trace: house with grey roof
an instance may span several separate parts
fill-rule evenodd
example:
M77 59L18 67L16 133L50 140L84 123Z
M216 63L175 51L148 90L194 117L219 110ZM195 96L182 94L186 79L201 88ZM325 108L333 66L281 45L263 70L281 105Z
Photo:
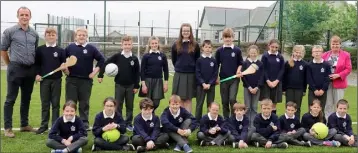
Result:
M265 27L264 26L265 22L267 19L274 6L274 4L269 7L258 7L254 9L227 8L219 7L204 7L199 26L201 29L201 40L208 39L218 43L222 43L222 30L226 27L233 28L235 32L234 36L235 40L239 40L242 42L253 42L259 37L259 32L263 27L264 29L257 42L266 41L273 38L277 38L277 29L268 27L277 21L278 21L279 5L276 6Z
M275 7L275 1L271 6L267 7L258 7L254 9L229 8L221 7L217 7L205 6L200 20L199 27L201 28L200 33L200 39L203 40L208 39L214 42L218 43L222 43L222 30L226 27L233 28L235 37L234 35L235 40L240 40L240 42L255 42L257 38L258 42L267 41L274 38L278 39L278 25L275 29L272 25L279 20L279 2ZM337 7L347 5L347 1L326 1L330 6ZM263 29L263 31L259 37L260 29ZM268 19L266 26L264 26L267 19ZM272 10L273 10L271 16L269 16Z

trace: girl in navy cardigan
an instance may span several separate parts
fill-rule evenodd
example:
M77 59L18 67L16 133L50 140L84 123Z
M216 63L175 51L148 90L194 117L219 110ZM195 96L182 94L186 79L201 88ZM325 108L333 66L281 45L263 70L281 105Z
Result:
M328 135L322 140L317 139L314 137L315 133L313 129L311 129L314 124L318 122L320 122L326 124L326 119L323 114L322 109L321 102L317 99L315 99L310 105L310 111L302 116L301 122L301 126L304 128L305 128L306 133L303 134L303 138L304 140L309 141L314 145L318 145L331 146L339 147L340 146L340 142L336 141L330 141L332 138L337 132L335 129L329 129Z
M295 45L293 48L292 56L290 60L285 63L285 68L283 80L283 92L285 92L286 98L286 103L290 102L291 101L297 104L297 110L295 113L295 117L296 115L299 119L300 117L300 112L301 108L302 98L305 94L307 86L306 79L306 72L307 62L306 62L301 58L304 57L305 49L303 45Z
M70 100L63 105L63 116L59 117L56 121L52 127L50 132L49 133L48 140L46 144L47 146L48 147L53 149L52 152L65 152L63 153L72 152L82 152L82 147L86 145L88 141L87 134L87 132L81 119L77 116L76 115L76 110L77 108L76 103Z
M243 84L244 88L244 102L247 107L247 118L248 116L250 122L248 126L253 127L253 121L257 113L257 107L259 99L260 93L260 88L262 87L263 83L264 76L263 73L263 65L261 61L256 58L259 54L259 48L255 45L251 45L247 50L248 57L247 58L243 64L242 69L242 71L244 71L248 68L249 68L251 64L256 64L259 68L254 74L246 75L242 77Z
M134 146L130 144L126 144L130 141L129 140L128 136L124 135L126 131L126 124L121 115L115 111L116 109L117 103L115 99L111 97L107 97L103 102L104 107L103 111L102 111L96 115L92 131L94 136L95 136L94 143L92 147L92 151L105 150L135 150ZM106 141L102 138L102 134L107 131L114 130L114 129L118 130L121 134L119 138L119 139L114 142L110 142Z
M139 105L141 112L135 117L134 122L134 129L133 133L132 140L133 145L137 147L137 152L143 152L151 150L155 150L159 148L168 148L169 146L170 145L166 142L168 141L169 137L167 133L161 133L160 122L160 120L158 116L153 113L154 106L152 100L148 98L143 98L139 103Z
M168 88L168 78L169 76L168 63L166 55L160 51L159 38L153 36L148 40L147 53L143 55L143 57L141 61L141 88L139 96L142 97L147 97L151 99L153 101L154 105L154 111L159 107L160 101L160 100L164 98L164 93L167 92ZM164 74L164 85L163 82L163 72Z
M229 133L227 129L224 125L224 120L222 116L218 114L219 112L219 104L215 102L212 102L209 107L209 113L203 116L200 121L200 129L198 133L197 132L197 137L200 142L201 147L202 146L206 146L219 145L217 146L225 145L224 141L228 138L229 134Z
M264 80L265 82L261 91L260 97L260 101L261 101L266 98L267 98L271 99L273 103L272 112L276 114L276 104L282 102L282 79L284 72L284 59L282 55L278 52L279 44L277 40L276 39L272 39L269 43L269 50L263 54L261 60L263 64L264 68Z

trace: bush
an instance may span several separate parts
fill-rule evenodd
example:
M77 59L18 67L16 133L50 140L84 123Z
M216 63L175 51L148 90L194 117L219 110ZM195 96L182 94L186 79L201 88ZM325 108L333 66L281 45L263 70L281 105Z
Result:
M357 69L357 48L347 47L346 47L342 49L350 53L351 57L352 68L355 70ZM303 59L306 61L308 61L312 60L312 46L305 46L305 55ZM293 47L286 47L285 50L290 56L292 53L292 51ZM325 47L324 46L324 50L327 51L327 48Z

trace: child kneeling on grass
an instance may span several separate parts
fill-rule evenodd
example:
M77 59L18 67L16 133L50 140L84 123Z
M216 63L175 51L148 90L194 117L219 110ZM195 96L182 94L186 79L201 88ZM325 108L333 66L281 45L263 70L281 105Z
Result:
M50 152L53 153L82 152L82 147L86 145L88 141L87 134L87 132L81 119L77 116L76 115L76 105L77 104L70 100L64 104L63 109L63 116L59 117L56 121L52 127L48 137L49 138L46 144L48 148L54 149Z

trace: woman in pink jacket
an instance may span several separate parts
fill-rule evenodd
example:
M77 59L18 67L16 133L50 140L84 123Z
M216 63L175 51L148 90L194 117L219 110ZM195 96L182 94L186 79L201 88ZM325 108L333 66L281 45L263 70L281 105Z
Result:
M331 64L331 67L332 73L330 76L331 81L332 81L329 86L327 93L327 98L325 108L325 117L328 118L328 117L331 113L335 112L336 105L338 101L344 97L344 91L347 86L348 86L347 82L347 78L350 73L352 70L352 66L350 57L350 53L341 49L341 41L340 37L336 36L333 36L330 41L331 50L326 52L322 55L322 58L326 61Z

